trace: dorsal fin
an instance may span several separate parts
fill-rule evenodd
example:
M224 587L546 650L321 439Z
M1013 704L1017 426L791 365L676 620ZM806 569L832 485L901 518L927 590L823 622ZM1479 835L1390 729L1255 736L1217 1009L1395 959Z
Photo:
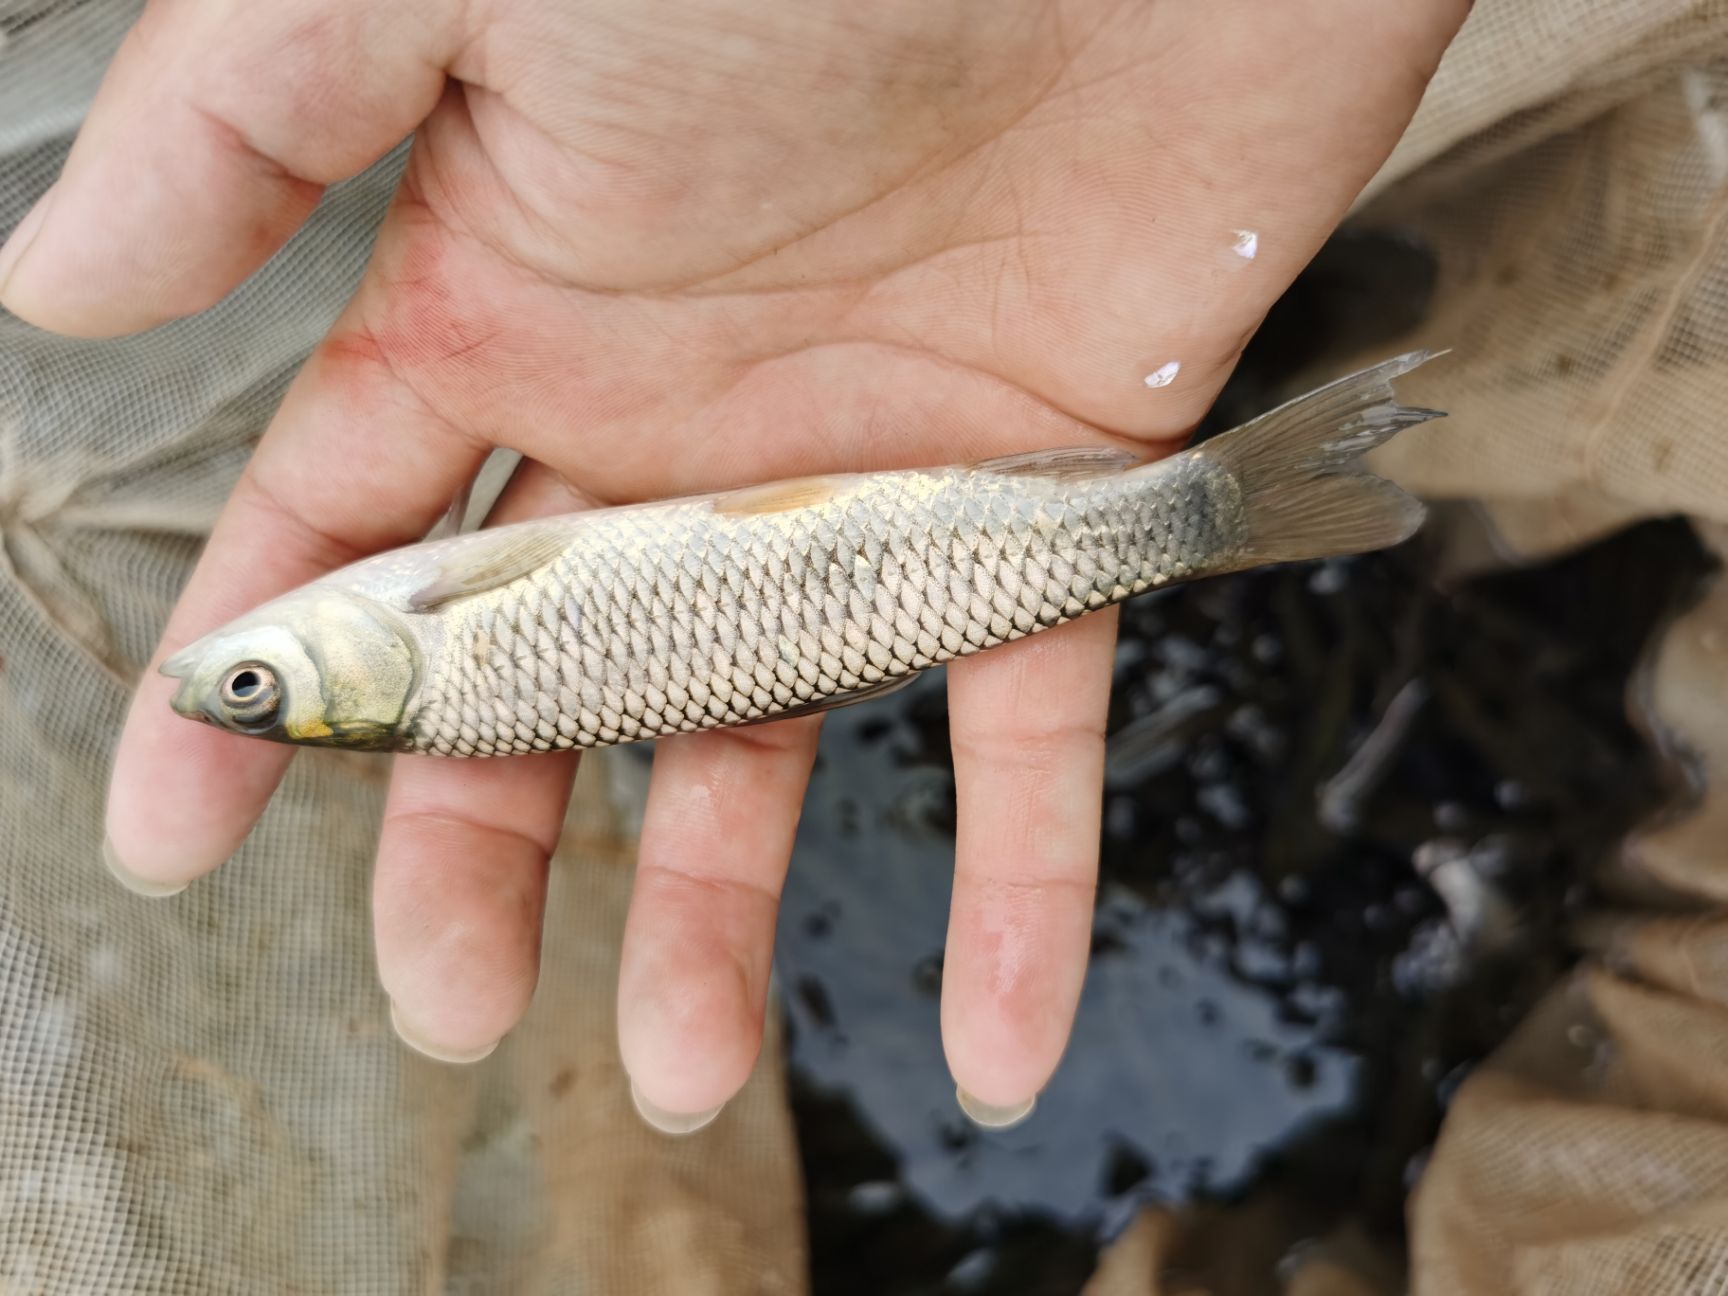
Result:
M525 525L472 533L439 562L430 580L407 595L407 608L414 612L427 612L453 600L496 588L542 567L555 559L566 547L570 538L563 527Z
M1040 477L1058 480L1075 480L1123 472L1138 461L1137 456L1124 449L1111 447L1081 446L1035 451L989 459L970 465L974 471L1010 476Z
M833 479L824 477L806 477L750 486L731 491L716 497L713 506L716 512L734 515L755 515L777 513L824 503L835 495L837 486Z

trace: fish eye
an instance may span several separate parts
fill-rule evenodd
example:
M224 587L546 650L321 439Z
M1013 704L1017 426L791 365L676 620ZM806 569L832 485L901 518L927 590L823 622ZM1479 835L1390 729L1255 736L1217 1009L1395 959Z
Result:
M248 662L235 667L221 683L219 695L223 710L234 723L248 727L268 724L274 719L280 707L281 691L275 672L261 662Z

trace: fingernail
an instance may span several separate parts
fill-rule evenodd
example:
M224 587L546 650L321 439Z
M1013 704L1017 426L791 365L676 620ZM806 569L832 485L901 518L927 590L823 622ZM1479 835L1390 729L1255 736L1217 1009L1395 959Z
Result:
M157 883L142 878L129 871L119 858L111 841L105 836L102 849L104 863L108 870L119 883L134 894L150 898L166 898L183 892L190 883L168 884Z
M394 1031L403 1042L416 1051L428 1057L441 1062L466 1065L480 1061L492 1053L498 1046L499 1040L495 1040L481 1048L467 1051L454 1050L428 1042L404 1022L397 1005L392 1001L390 1007L391 1020Z
M956 1085L956 1099L963 1113L976 1124L984 1128L1003 1129L1019 1124L1031 1115L1036 1105L1036 1094L1020 1102L1007 1105L995 1105L984 1102Z
M2 298L13 275L43 226L47 213L57 188L50 185L0 248L0 296Z
M645 1122L658 1131L670 1135L685 1135L699 1130L711 1123L726 1105L721 1104L706 1111L691 1113L681 1113L669 1111L650 1102L642 1093L633 1079L630 1088L633 1102L639 1114Z

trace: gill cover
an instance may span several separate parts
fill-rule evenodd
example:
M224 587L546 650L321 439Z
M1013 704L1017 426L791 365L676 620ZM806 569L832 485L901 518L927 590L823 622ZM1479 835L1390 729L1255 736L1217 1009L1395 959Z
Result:
M293 744L375 749L391 747L417 680L417 658L408 638L389 611L352 592L312 586L279 598L181 650L161 667L162 673L182 681L170 704L178 714L240 734Z

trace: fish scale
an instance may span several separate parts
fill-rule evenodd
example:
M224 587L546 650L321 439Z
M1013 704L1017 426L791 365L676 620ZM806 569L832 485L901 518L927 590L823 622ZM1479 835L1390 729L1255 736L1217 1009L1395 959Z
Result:
M1017 638L1187 574L1187 554L1228 553L1233 485L1219 468L1203 460L1180 460L1161 472L1073 481L952 469L863 480L826 501L786 512L732 513L702 502L598 513L572 529L567 552L530 578L450 605L447 642L486 644L484 653L439 654L432 660L405 728L412 749L447 755L488 755L595 746L764 719L869 688Z

